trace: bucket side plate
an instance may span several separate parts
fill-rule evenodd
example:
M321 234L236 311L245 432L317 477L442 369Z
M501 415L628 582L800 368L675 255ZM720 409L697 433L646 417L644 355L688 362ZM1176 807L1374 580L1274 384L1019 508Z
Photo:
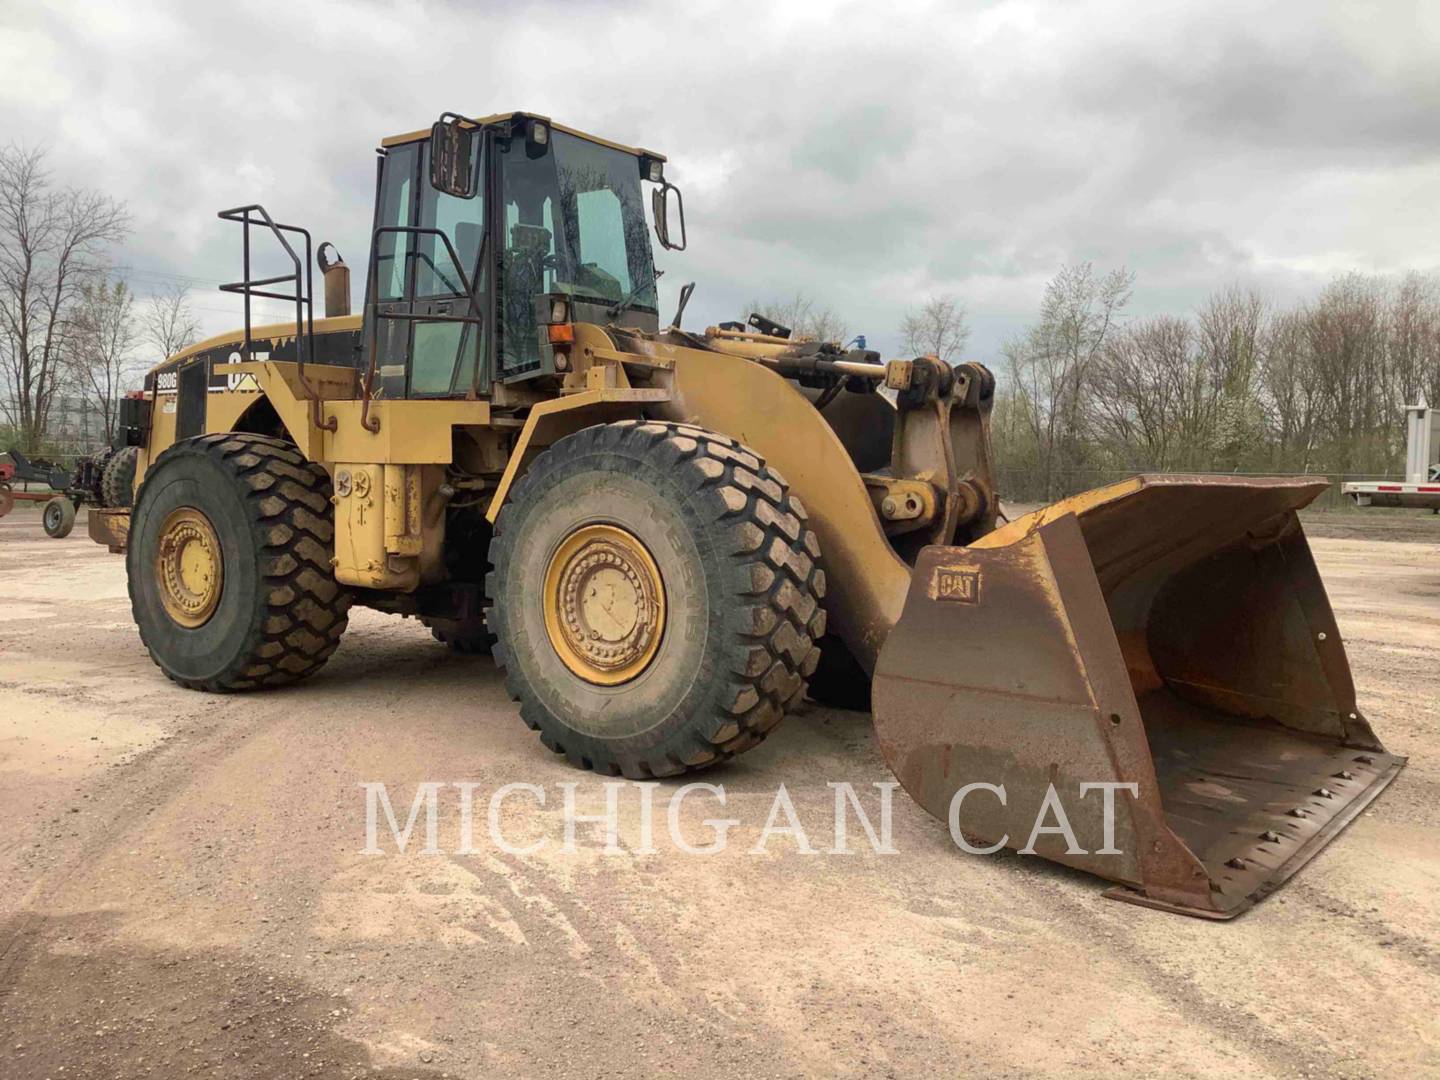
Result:
M904 612L880 657L874 680L875 721L881 749L902 785L922 806L969 837L1032 852L1120 883L1110 896L1208 918L1232 918L1281 885L1373 800L1405 763L1385 750L1356 708L1348 660L1295 511L1324 489L1311 481L1141 478L1029 515L968 548L927 547L917 562ZM1079 844L1032 831L1048 797L1060 799ZM1116 791L1109 845L1096 784L1133 784L1134 796ZM1004 804L991 792L964 793L968 785L1004 785Z

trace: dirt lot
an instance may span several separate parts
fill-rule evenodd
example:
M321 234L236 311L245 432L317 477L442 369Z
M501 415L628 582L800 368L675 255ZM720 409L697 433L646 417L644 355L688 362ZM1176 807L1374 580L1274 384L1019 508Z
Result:
M605 805L601 781L555 760L518 720L488 658L454 658L416 624L358 610L341 650L322 674L301 688L259 696L209 697L173 688L151 664L130 623L122 564L77 532L64 542L45 539L31 513L0 521L0 1072L12 1077L612 1075L668 1069L712 1075L906 1074L1212 1076L1367 1076L1440 1074L1440 520L1379 513L1317 519L1314 546L1347 640L1364 707L1391 750L1411 755L1411 766L1346 833L1278 894L1232 924L1210 924L1102 900L1097 880L1019 856L963 857L940 824L897 795L893 854L805 857L788 838L748 855L782 779L817 847L830 847L831 780L866 786L888 778L864 715L810 708L737 764L703 778L727 787L726 808L695 797L682 821L693 843L705 842L704 816L740 818L723 854L686 856L666 840L639 854L640 803L634 790L621 795L621 855L582 829L574 854L562 851L560 783L577 782L576 806L595 813ZM460 855L453 789L442 797L438 855L419 852L423 823L405 854L365 855L365 782L384 781L402 821L419 781L476 782L476 854ZM524 793L506 802L502 823L513 845L548 840L534 855L508 855L485 840L483 799L512 780L543 787L545 809Z

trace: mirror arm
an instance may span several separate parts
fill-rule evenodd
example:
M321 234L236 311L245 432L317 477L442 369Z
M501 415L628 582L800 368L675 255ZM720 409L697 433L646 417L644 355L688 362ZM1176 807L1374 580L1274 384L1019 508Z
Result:
M686 307L696 287L696 283L692 281L683 285L680 291L679 300L676 312L670 324L670 328L679 330L682 317Z

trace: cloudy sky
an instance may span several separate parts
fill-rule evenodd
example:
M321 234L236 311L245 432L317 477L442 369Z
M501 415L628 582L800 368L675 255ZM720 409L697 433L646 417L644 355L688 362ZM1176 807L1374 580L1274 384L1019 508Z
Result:
M971 312L971 357L986 360L1035 312L1045 281L1067 260L1131 266L1138 274L1134 311L1187 311L1212 288L1238 280L1292 299L1346 269L1385 273L1440 267L1440 2L1118 2L868 3L369 3L364 0L76 3L0 0L0 141L49 145L56 179L104 189L130 204L134 235L116 257L141 292L172 280L190 281L208 332L235 325L239 302L212 289L239 274L238 238L214 211L252 200L334 242L355 268L364 266L373 194L373 149L381 136L426 126L443 110L478 113L523 109L670 156L669 176L685 191L690 251L660 255L665 316L682 281L698 281L687 326L743 316L745 301L805 291L888 352L906 306L931 293L955 294Z

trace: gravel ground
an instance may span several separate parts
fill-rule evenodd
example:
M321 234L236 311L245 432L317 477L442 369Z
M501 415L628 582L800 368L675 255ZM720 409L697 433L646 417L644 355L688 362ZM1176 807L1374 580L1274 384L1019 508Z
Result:
M724 853L687 856L665 836L665 784L656 797L655 853L642 852L640 790L621 789L619 855L587 827L563 851L564 783L584 813L604 808L602 780L567 769L519 721L488 658L454 658L416 624L358 610L336 659L305 686L263 695L210 697L173 688L150 663L130 622L122 562L86 540L83 519L67 541L45 539L32 511L0 522L0 1077L597 1076L682 1070L717 1076L980 1074L990 1076L1415 1076L1440 1072L1440 706L1440 519L1335 514L1309 525L1369 717L1392 751L1411 755L1411 765L1347 832L1279 893L1231 924L1213 924L1102 900L1098 880L1021 856L963 857L939 824L897 793L893 855L873 854L856 828L858 855L806 857L784 836L750 855L782 780L817 849L831 847L832 781L852 781L874 813L873 783L888 779L865 715L810 707L741 761L700 778L726 786L724 810L703 793L684 804L683 835L704 844L706 816L739 818ZM422 854L423 822L402 855L380 826L388 855L365 855L365 782L385 782L402 825L417 782L475 782L475 854L462 854L455 788L441 793L437 854ZM508 854L486 839L484 801L511 781L541 785L545 807L523 792L506 801L501 820L511 845L547 842L533 854Z

